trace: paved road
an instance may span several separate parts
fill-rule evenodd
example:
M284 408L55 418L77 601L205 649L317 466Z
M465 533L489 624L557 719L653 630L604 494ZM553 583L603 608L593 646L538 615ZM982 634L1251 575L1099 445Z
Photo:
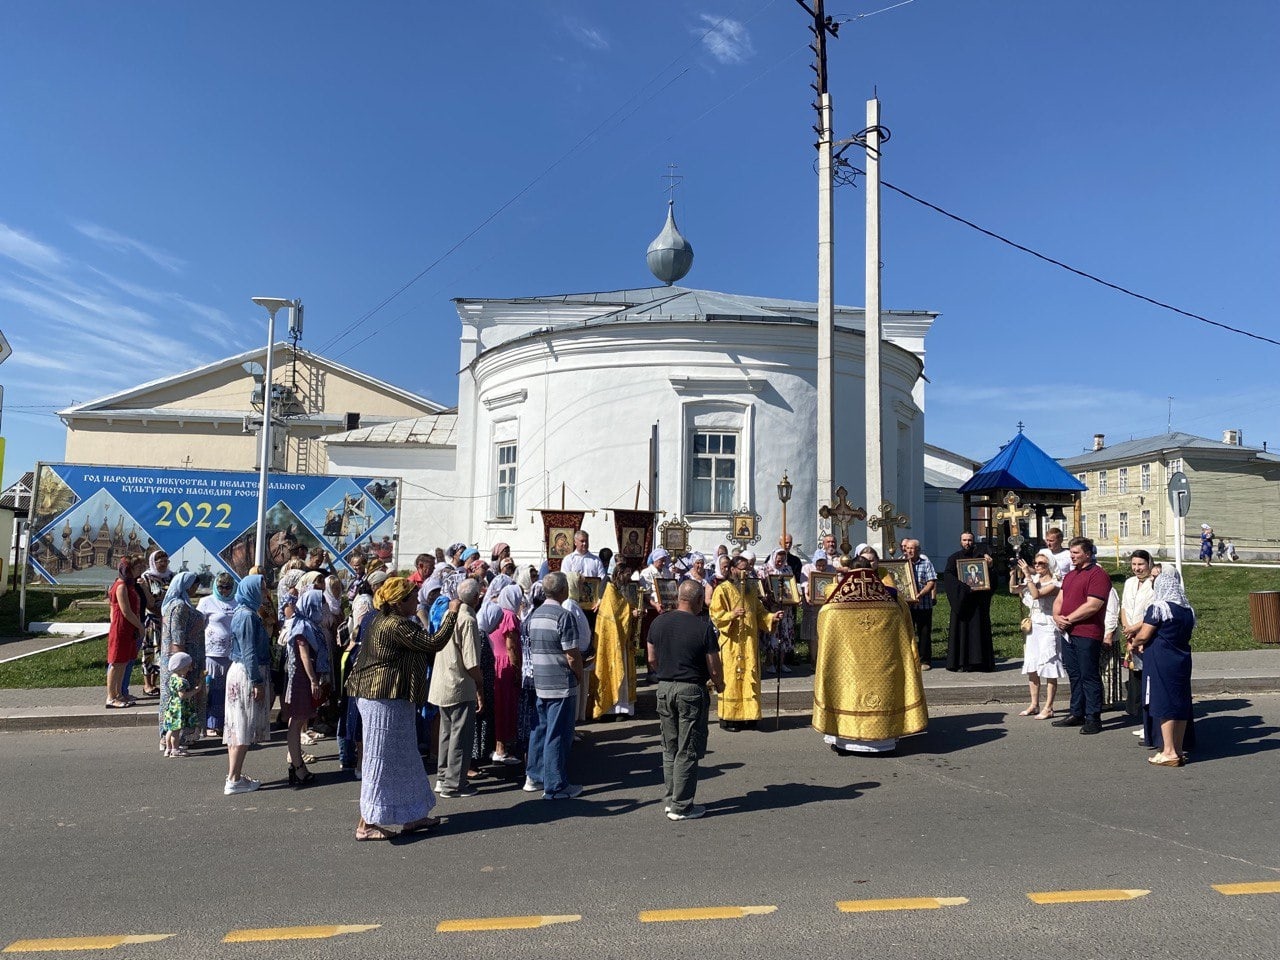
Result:
M1280 890L1276 773L1280 696L1256 695L1201 702L1201 754L1184 770L1153 769L1127 728L1088 738L986 706L936 709L928 735L904 742L897 758L837 757L806 727L734 735L714 731L700 798L712 811L704 820L675 824L662 817L653 721L591 726L576 751L577 770L588 788L581 800L551 803L493 781L477 799L440 802L448 823L438 834L385 845L352 841L359 785L334 773L332 740L321 743L320 783L301 792L279 787L240 797L221 796L222 754L165 761L147 730L0 733L6 775L0 783L0 818L5 854L0 860L0 947L22 939L102 935L174 935L163 942L121 944L110 957L564 957L891 957L1126 958L1275 957L1280 935L1280 893L1225 895L1214 884L1267 883ZM337 924L379 926L326 939L222 944L223 936L240 929ZM535 929L440 932L441 923L512 916L561 918ZM738 918L641 922L642 911L753 907ZM1113 890L1103 902L1036 904L1029 893ZM282 746L253 751L246 769L255 776L283 773ZM887 898L908 909L844 912Z

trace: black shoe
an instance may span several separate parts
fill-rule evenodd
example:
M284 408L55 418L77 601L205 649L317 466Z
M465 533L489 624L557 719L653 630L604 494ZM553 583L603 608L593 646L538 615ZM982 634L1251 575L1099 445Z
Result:
M1098 734L1102 732L1102 724L1097 720L1090 719L1084 722L1079 733L1086 735Z
M1084 725L1086 721L1082 716L1070 715L1056 720L1051 721L1051 725L1055 727L1074 727Z

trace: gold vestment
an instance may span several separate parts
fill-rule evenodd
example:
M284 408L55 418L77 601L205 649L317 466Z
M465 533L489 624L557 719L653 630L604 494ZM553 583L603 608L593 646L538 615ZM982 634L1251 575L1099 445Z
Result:
M889 592L872 570L854 570L843 577L818 615L818 659L815 669L812 727L820 732L850 741L886 741L925 730L928 718L917 648L908 606Z
M719 720L732 722L755 721L761 719L761 682L759 652L759 632L772 629L775 617L765 611L760 599L756 579L730 580L718 584L713 593L710 611L711 620L717 630L725 687L718 699L717 714ZM740 618L735 618L732 611L741 605L745 614Z
M594 634L596 653L595 670L591 679L593 714L596 718L613 713L620 700L619 693L625 693L622 702L634 710L636 699L636 666L633 637L636 621L633 615L633 609L623 593L610 583L605 586L604 593L597 608Z

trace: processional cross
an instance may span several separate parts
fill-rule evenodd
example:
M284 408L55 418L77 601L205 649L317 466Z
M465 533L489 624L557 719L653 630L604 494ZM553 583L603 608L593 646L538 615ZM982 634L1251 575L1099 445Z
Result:
M1008 521L1012 535L1007 538L1007 542L1018 551L1025 541L1020 532L1019 520L1029 520L1032 512L1030 508L1020 506L1020 498L1014 491L1009 491L1002 499L1006 509L1002 511L997 510L993 517L998 521Z
M902 514L894 514L896 508L893 503L886 501L881 503L877 515L872 517L867 521L869 528L881 530L882 536L882 554L886 559L895 555L897 550L896 533L898 527L909 527L910 523L908 515Z
M867 516L866 510L860 507L853 507L848 501L846 488L842 485L835 490L835 497L829 505L824 504L818 512L822 519L831 521L833 528L840 530L840 548L843 555L848 555L853 546L848 537L848 528L855 521L865 520Z

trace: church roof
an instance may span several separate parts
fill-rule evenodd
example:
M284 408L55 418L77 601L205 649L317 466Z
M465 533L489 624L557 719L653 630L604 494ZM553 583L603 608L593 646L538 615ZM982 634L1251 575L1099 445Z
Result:
M1175 431L1151 437L1126 441L1073 457L1060 461L1065 468L1074 469L1098 464L1129 460L1156 459L1166 452L1180 457L1189 453L1211 453L1217 456L1235 457L1280 462L1280 457L1255 447L1227 443L1182 432Z
M1053 492L1079 492L1088 489L1020 431L1011 441L1003 446L998 454L990 460L958 489L962 493L982 492L1002 489Z
M325 436L325 444L347 444L392 445L413 444L436 447L455 447L457 440L457 410L450 410L442 413L384 423Z

